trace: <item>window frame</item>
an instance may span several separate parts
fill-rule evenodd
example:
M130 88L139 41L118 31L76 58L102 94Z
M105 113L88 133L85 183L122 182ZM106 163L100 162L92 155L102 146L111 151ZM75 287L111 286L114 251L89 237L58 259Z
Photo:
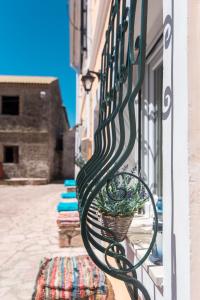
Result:
M6 164L19 164L19 146L17 145L4 145L3 148L3 163ZM6 161L6 148L12 148L13 150L13 160L12 162Z
M156 183L155 181L157 176L155 176L156 172L157 172L155 162L156 155L155 150L155 144L156 140L155 131L155 126L154 122L156 114L155 113L155 99L154 95L155 91L155 82L154 77L156 69L162 64L163 66L163 49L162 40L160 40L148 57L146 62L145 77L144 83L142 91L141 112L141 154L141 175L144 179L150 188L154 195L158 197L162 197L162 195L156 191ZM161 159L163 159L162 149L161 147ZM158 185L161 185L161 189L162 191L163 182ZM161 124L161 129L163 133L163 131ZM163 97L163 91L162 93L162 99ZM162 102L161 104L161 110L162 108ZM163 177L163 173L161 177Z
M18 95L2 95L1 98L1 115L4 116L13 116L15 117L20 115L20 96ZM7 97L8 99L9 97L12 98L18 98L18 112L17 114L13 113L3 113L4 108L3 110L4 101L6 101L3 99Z

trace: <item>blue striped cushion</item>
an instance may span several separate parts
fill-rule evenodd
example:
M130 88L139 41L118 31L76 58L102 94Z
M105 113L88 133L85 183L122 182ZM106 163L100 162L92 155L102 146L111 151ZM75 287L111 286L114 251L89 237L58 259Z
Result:
M64 186L76 186L76 180L70 179L68 179L64 181Z
M76 192L64 192L62 193L61 194L61 198L68 199L72 198L76 198Z
M78 202L59 202L57 206L57 210L58 212L65 211L78 211Z

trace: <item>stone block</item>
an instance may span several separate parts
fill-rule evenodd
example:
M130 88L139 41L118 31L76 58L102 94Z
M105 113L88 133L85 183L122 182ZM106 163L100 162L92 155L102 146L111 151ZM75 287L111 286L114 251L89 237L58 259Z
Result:
M66 247L79 247L83 246L82 238L80 232L80 228L76 228L72 227L73 228L63 229L59 230L59 245L61 248Z

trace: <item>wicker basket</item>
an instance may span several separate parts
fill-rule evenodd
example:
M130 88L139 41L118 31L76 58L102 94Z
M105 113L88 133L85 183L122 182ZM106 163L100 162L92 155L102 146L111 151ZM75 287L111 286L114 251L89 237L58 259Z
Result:
M113 237L116 241L120 242L124 240L126 238L128 230L131 224L133 218L133 214L132 216L113 216L102 214L101 213L100 220L102 225L107 228L113 231L114 235L114 236L107 231L103 230L102 231L102 235L108 237Z

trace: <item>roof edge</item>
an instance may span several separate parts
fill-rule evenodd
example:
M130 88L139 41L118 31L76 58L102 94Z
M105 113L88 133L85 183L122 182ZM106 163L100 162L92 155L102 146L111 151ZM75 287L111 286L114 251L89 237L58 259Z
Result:
M58 79L57 77L45 76L30 76L6 75L0 75L0 84L29 84L44 85L44 84L48 85L53 83L54 82L58 81Z

